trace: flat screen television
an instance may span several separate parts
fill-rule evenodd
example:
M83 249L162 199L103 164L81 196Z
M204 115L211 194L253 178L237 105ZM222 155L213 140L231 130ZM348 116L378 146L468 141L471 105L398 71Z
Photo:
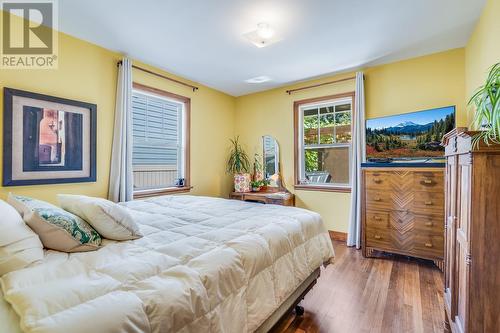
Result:
M366 155L368 160L381 159L389 159L407 161L424 162L430 160L440 159L444 158L444 149L440 144L442 136L451 130L455 127L455 106L445 107L397 115L370 119L366 121Z

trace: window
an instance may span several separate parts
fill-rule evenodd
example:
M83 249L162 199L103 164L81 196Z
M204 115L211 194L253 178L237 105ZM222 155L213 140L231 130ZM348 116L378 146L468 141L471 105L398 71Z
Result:
M189 114L190 102L189 98L184 97L134 83L132 100L133 151L132 155L134 190L134 196L137 197L160 194L166 192L185 190L189 189ZM176 186L176 182L181 178L184 178L184 186Z
M347 93L338 95L294 102L295 124L295 188L302 189L340 191L350 191L351 175L350 177L351 151L352 116L354 93Z

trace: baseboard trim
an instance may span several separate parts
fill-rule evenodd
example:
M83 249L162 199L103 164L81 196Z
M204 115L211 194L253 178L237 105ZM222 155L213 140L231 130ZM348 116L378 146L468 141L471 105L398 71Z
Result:
M345 242L346 242L347 238L347 233L335 231L329 230L329 235L332 240L340 241Z

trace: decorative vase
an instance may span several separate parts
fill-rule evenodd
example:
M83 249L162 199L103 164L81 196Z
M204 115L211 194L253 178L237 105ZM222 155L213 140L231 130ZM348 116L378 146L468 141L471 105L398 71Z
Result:
M251 190L250 181L251 183L251 178L250 174L246 173L240 173L234 175L234 188L235 192L250 192Z
M261 187L252 187L252 192L259 192L261 189Z

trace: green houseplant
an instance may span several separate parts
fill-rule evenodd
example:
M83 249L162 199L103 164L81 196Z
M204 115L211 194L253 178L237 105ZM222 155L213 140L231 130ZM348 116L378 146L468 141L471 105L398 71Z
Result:
M251 178L249 172L250 168L250 164L249 159L247 154L239 142L239 137L233 138L235 139L230 139L231 143L231 148L229 153L229 157L227 161L226 168L227 172L234 175L234 186L235 192L250 192L250 184Z
M489 74L484 85L478 88L478 89L471 98L468 103L469 106L473 105L475 108L475 113L473 121L473 127L482 130L473 137L473 145L477 146L482 139L487 145L494 143L500 143L500 62L491 67Z
M256 181L261 181L264 177L263 169L262 160L259 154L257 153L254 154L253 171L253 180Z
M251 186L253 192L257 192L261 190L262 185L263 185L261 180L255 180L250 182Z

